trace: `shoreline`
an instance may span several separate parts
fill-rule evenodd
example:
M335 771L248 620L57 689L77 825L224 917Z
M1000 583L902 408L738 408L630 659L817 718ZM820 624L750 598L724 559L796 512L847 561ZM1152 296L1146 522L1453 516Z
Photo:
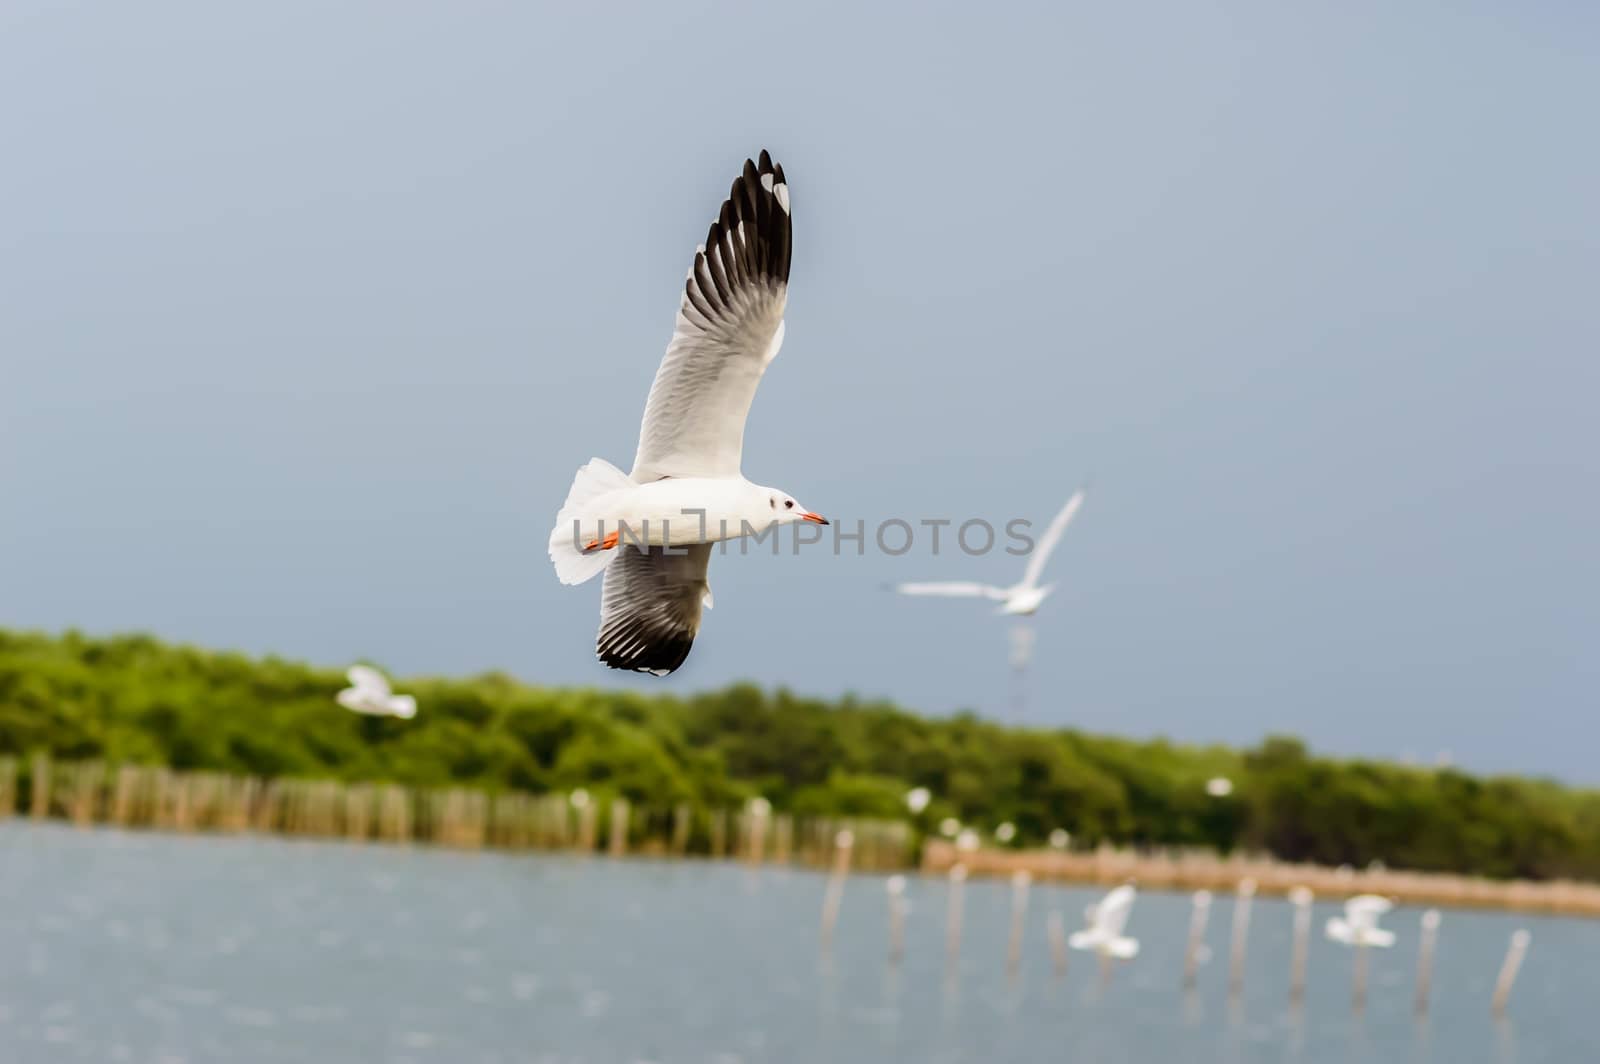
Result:
M1359 870L1280 861L1259 855L1225 857L1199 852L1146 854L1109 848L1090 853L1030 850L1016 851L985 849L963 852L947 841L929 839L924 845L920 871L926 875L943 875L959 863L973 876L1010 876L1023 870L1039 881L1111 886L1132 880L1142 889L1178 891L1208 890L1217 895L1232 895L1243 881L1253 881L1256 894L1283 896L1299 886L1310 889L1317 898L1341 898L1368 893L1386 896L1398 903L1600 918L1600 884L1566 880L1498 880L1449 874L1387 869Z
M0 758L0 822L11 817L180 833L318 838L364 843L417 843L467 850L546 851L669 858L697 858L822 869L837 866L839 834L852 836L845 865L857 872L915 871L940 878L958 863L974 876L1007 877L1025 871L1038 881L1110 886L1131 880L1144 889L1232 894L1247 880L1260 895L1284 895L1301 886L1326 899L1372 892L1402 903L1600 918L1600 883L1565 880L1510 880L1393 869L1352 869L1286 862L1257 854L1223 856L1203 851L1135 851L1104 847L1095 851L980 849L961 852L950 840L929 836L918 847L913 826L904 821L827 817L802 818L753 805L744 808L634 805L621 798L451 788L409 788L394 784L246 777L97 762L56 762L38 755L31 760L24 789L16 758Z

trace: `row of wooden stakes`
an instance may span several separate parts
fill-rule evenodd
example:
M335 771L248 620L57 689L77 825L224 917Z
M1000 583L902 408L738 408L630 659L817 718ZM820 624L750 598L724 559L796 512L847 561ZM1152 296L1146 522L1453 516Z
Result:
M411 788L398 785L280 778L270 780L211 772L185 772L144 765L111 766L98 761L58 762L36 754L23 777L16 758L0 758L0 818L22 811L36 819L60 818L82 826L97 824L187 832L262 833L357 841L422 842L461 848L527 849L734 858L760 863L826 864L832 858L834 837L843 829L861 840L857 864L872 871L902 868L912 859L913 839L909 825L896 821L801 818L775 813L759 798L738 809L700 807L685 802L666 807L639 806L617 796L605 802L582 789L567 793L488 792L469 788Z
M1139 953L1137 939L1123 938L1121 928L1136 892L1130 883L1118 888L1085 914L1097 922L1094 913L1122 894L1115 939L1086 934L1084 943L1069 939L1060 909L1049 911L1046 934L1055 976L1061 979L1067 973L1069 944L1098 954L1101 982L1108 982L1115 962L1126 963ZM1293 908L1293 935L1289 979L1289 1001L1295 1009L1304 1005L1314 893L1302 883L1286 891ZM1228 984L1230 998L1237 999L1244 989L1245 961L1253 903L1259 889L1256 880L1246 877L1234 885L1235 900L1229 937ZM821 921L822 950L831 949L854 847L854 833L844 829L834 839L834 857L824 892ZM1195 990L1199 966L1209 954L1206 939L1213 894L1202 888L1194 893L1183 958L1182 987L1186 993ZM1429 1011L1436 948L1442 916L1437 908L1422 912L1419 928L1413 1008L1419 1018ZM959 858L947 866L945 941L947 974L953 974L961 951L967 866ZM1011 874L1011 907L1006 954L1007 975L1015 979L1020 969L1032 873L1020 868ZM1504 1017L1511 992L1532 940L1528 929L1514 929L1495 981L1489 1008L1496 1017ZM899 966L905 951L906 877L892 874L885 882L888 911L888 964ZM1365 935L1352 944L1353 1008L1360 1013L1367 1003L1368 945ZM1351 900L1346 909L1363 901L1376 900L1386 912L1389 900L1373 896ZM1386 947L1395 943L1392 932L1374 942ZM1118 952L1115 947L1120 942L1132 947Z
M1310 889L1320 896L1340 897L1366 893L1381 895L1412 904L1600 917L1600 884L1567 880L1496 880L1469 876L1371 867L1355 869L1282 861L1263 855L1238 853L1225 856L1209 851L1134 851L1104 847L1091 851L1032 851L985 849L967 852L947 840L929 839L922 849L921 868L924 873L941 874L959 862L972 874L1006 877L1025 871L1036 880L1112 885L1132 879L1147 889L1226 892L1242 881L1252 881L1263 894L1286 896L1299 886Z

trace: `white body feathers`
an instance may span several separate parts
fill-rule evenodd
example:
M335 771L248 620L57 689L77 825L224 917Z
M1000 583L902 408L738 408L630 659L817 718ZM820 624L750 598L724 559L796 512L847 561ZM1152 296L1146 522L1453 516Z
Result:
M336 700L343 708L366 715L387 716L409 719L415 716L417 705L414 696L393 694L387 679L375 669L362 665L354 665L347 671L347 678L352 686L337 692Z

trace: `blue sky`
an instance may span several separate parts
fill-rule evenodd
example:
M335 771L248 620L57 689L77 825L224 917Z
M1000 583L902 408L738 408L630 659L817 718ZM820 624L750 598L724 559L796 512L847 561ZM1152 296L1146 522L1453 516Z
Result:
M604 11L585 5L71 5L25 1L0 8L0 624L123 630L338 663L364 655L403 673L504 668L534 682L694 690L746 677L814 694L884 696L919 710L1007 713L1006 627L976 603L899 601L879 589L891 579L1014 579L1018 560L956 553L718 558L711 573L717 604L686 667L666 682L620 677L592 660L599 586L559 587L542 546L574 469L593 454L626 466L690 255L744 157L769 147L790 176L797 225L786 343L757 397L746 440L745 472L839 519L1045 519L1089 477L1093 494L1049 567L1060 588L1041 614L1029 718L1108 732L1239 742L1288 731L1332 752L1406 755L1597 782L1600 487L1600 266L1599 17L1586 5L1173 5L1160 14L1126 5L644 6Z

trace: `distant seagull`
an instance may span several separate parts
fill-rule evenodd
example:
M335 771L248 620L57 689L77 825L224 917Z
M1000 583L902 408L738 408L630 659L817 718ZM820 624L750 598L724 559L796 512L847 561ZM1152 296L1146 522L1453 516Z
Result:
M1139 941L1123 934L1136 894L1135 888L1128 883L1112 890L1099 902L1088 907L1085 912L1087 925L1085 929L1070 936L1069 944L1073 949L1093 951L1119 959L1130 959L1138 954Z
M354 712L376 716L392 716L407 720L415 716L417 705L413 695L393 695L389 682L378 670L360 664L350 667L346 676L352 686L338 692L336 699L341 706Z
M1393 907L1387 898L1371 894L1355 896L1347 900L1343 917L1331 917L1325 927L1327 939L1347 945L1386 948L1391 947L1395 941L1394 932L1377 926L1379 918Z
M1224 798L1233 794L1234 786L1231 780L1226 777L1217 776L1208 780L1205 786L1206 793L1210 796L1216 798Z
M829 524L786 492L750 483L741 473L742 442L748 412L761 377L781 347L791 255L790 198L783 169L763 150L758 163L747 160L694 258L677 315L675 332L659 368L647 402L631 475L596 457L578 471L549 539L549 554L562 584L579 584L605 572L596 656L608 667L667 675L684 663L712 597L706 577L713 543L800 521Z
M1086 490L1080 489L1067 502L1048 527L1030 557L1021 582L1007 588L975 582L960 581L904 583L895 586L895 590L902 594L917 596L968 597L984 598L1001 603L998 612L1005 615L1032 616L1055 586L1039 584L1045 565L1067 527L1084 501Z

